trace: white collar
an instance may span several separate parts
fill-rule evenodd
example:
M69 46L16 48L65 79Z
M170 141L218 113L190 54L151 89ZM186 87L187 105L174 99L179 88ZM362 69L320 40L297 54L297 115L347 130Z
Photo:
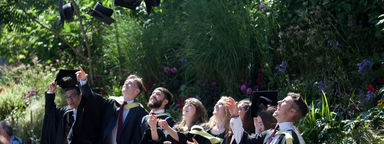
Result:
M150 111L154 114L164 113L166 111L163 109L158 109L160 110L152 111Z
M293 123L291 122L280 122L282 123L278 123L279 127L280 132L281 131L294 130L295 130L293 126Z
M133 103L135 101L133 100L128 100L130 101L124 101L128 104Z

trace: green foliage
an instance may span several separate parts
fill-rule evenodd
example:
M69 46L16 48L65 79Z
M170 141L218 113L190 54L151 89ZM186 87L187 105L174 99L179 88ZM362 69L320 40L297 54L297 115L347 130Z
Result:
M312 102L310 111L307 117L300 121L298 128L302 131L302 135L306 142L307 143L372 143L380 143L383 136L382 128L384 123L383 119L384 113L376 107L371 109L359 116L354 120L345 120L341 119L341 115L330 111L328 101L326 96L323 91L322 101L317 105L321 108L316 108L314 102Z
M50 66L44 66L38 63L35 58L33 65L20 65L16 67L1 67L0 88L1 89L0 96L0 119L5 119L16 125L16 135L23 139L24 143L35 143L39 141L44 114L45 92L48 88L48 84L54 80L56 69ZM59 106L63 106L65 102L64 98L58 96L55 101ZM61 91L58 95L62 95Z

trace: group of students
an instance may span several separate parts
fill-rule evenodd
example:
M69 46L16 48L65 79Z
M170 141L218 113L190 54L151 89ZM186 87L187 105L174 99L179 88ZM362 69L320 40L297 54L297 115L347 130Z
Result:
M135 98L141 93L146 91L141 78L135 75L131 75L127 77L122 88L122 92L123 96L105 98L98 94L93 92L88 83L86 74L80 66L78 71L68 70L70 71L61 70L58 75L55 81L49 84L49 88L46 94L46 100L44 120L41 139L41 144L92 144L103 143L114 144L165 143L184 144L188 143L211 144L221 143L226 144L261 143L270 144L301 144L305 143L300 134L293 124L305 116L308 112L308 107L299 93L288 93L287 97L277 103L277 108L272 107L268 103L262 104L257 104L257 118L250 115L251 105L251 100L243 100L237 103L232 97L222 96L216 103L210 119L202 102L195 98L190 98L186 99L182 111L182 120L176 123L170 114L166 113L166 108L172 104L173 94L165 88L161 87L154 89L150 97L147 106L152 109L148 113L140 103L135 102ZM62 107L57 107L54 101L55 97L55 92L57 85L65 89L65 95L68 106Z

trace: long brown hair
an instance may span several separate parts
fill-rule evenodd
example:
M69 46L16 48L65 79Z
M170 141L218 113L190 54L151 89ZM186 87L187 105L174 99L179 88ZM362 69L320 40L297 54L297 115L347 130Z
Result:
M185 132L184 127L186 127L189 129L186 131L189 131L193 125L198 125L206 122L207 120L207 113L205 108L203 104L198 99L194 98L189 98L185 100L185 105L189 105L189 104L193 105L196 109L196 111L191 125L188 126L184 118L182 119L180 123L176 124L175 127L176 131Z
M242 122L244 130L250 134L255 132L255 129L252 115L251 114L251 104L252 104L250 100L247 98L245 99L244 99L240 101L239 101L238 105L239 109L240 107L245 110L245 114Z

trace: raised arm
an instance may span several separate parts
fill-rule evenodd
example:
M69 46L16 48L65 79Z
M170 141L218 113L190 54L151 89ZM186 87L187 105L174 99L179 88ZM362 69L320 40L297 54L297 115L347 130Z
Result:
M166 120L159 120L158 122L160 127L166 131L168 132L168 133L174 140L179 141L179 137L176 131L177 130L175 130L169 126Z
M159 140L159 136L157 132L157 119L155 115L151 114L150 114L148 118L147 122L150 127L151 135L153 141L157 141Z
M48 92L47 90L46 95L45 100L46 98L45 105L45 111L46 113L51 110L56 110L56 104L54 102L55 97L55 93L57 85L57 83L55 80L53 83L52 81L49 85Z
M85 73L83 69L79 66L79 71L76 72L76 76L78 81L79 81L80 85L79 87L84 98L85 97L89 97L93 96L93 92L89 85L87 81L87 76L89 75Z

